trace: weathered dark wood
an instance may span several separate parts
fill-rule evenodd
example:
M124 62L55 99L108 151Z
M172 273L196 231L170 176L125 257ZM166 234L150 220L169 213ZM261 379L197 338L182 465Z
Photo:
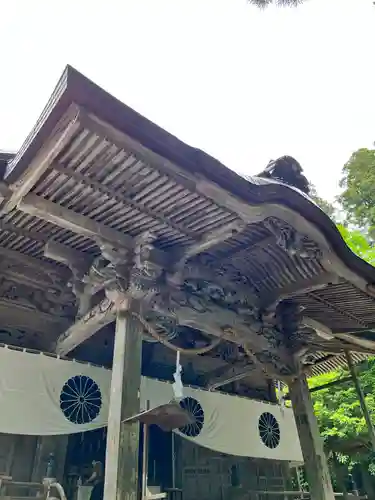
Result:
M62 334L59 337L56 343L52 348L53 351L60 355L65 355L90 338L98 331L116 319L116 308L115 303L111 300L106 298L94 307L85 315L71 326Z
M344 341L348 344L351 344L353 347L352 351L356 351L358 345L364 352L375 354L375 342L364 338L360 338L357 336L351 335L347 333L343 334L337 333L335 337Z
M334 500L334 495L327 461L324 450L322 437L319 434L319 430L316 418L314 414L313 405L307 383L306 376L302 374L299 377L294 379L289 385L289 391L304 459L306 472L308 480L311 500Z
M28 193L19 204L19 208L24 212L56 225L62 228L92 239L96 241L101 239L110 242L119 247L132 248L134 243L132 238L125 234L110 228L72 210L61 206L55 203L41 197L33 193Z
M179 258L174 267L174 272L178 275L183 272L183 269L187 261L191 258L212 248L228 239L240 231L244 228L244 224L237 220L217 230L213 230L210 235L202 240L191 245L187 248Z
M324 255L322 264L327 271L343 277L354 284L363 291L367 290L368 283L363 278L346 266L342 260L337 257L330 244L315 224L306 219L301 215L283 204L277 203L259 204L258 206L247 203L203 176L198 176L194 173L189 173L172 162L152 151L133 139L128 135L116 129L108 123L101 120L92 114L81 112L81 123L100 136L108 138L116 145L134 153L145 162L169 176L188 189L201 195L235 214L244 222L249 224L262 221L268 217L272 217L277 213L279 217L294 227L300 233L309 235L322 248Z
M210 377L207 383L207 388L210 390L214 390L219 388L232 382L235 382L243 379L251 375L257 368L257 364L251 364L240 368L230 365L224 369L224 372L219 375Z
M81 269L86 272L90 267L93 257L78 251L56 242L51 240L44 246L44 253L45 257L52 259L65 265L71 269L74 268Z
M352 378L350 377L346 377L328 383L323 385L317 386L309 389L310 394L311 393L326 389L327 388L334 386L343 384L348 382L352 380ZM285 400L289 400L291 395L287 394L284 397Z
M139 412L140 406L141 361L142 339L139 322L128 313L137 309L137 305L132 300L123 303L117 314L115 344L113 362L109 410L106 461L104 500L138 500L138 459L139 437L139 422L125 423L124 420Z
M38 280L44 280L44 282L50 284L54 281L58 281L66 283L69 277L69 273L62 269L55 266L49 262L44 262L36 258L22 254L14 250L4 248L0 248L0 260L1 258L0 266L8 268L10 263L17 263L19 269L22 265L22 274L31 279L37 275L38 275ZM5 266L3 265L5 260ZM1 231L1 224L0 229Z
M304 279L301 279L286 286L275 290L274 293L265 295L260 297L259 302L264 309L271 308L281 301L297 295L303 294L326 287L328 283L334 283L338 281L338 277L333 273L322 273L316 276L315 276L308 280Z
M349 351L345 351L345 354L351 376L358 396L363 415L365 419L367 426L369 438L372 445L373 451L375 451L375 431L369 411L365 400L365 396L357 376L356 370L350 353Z
M8 212L15 208L23 197L29 192L40 177L48 168L60 152L79 129L80 125L79 116L79 108L73 103L54 129L49 140L44 147L40 150L21 177L11 187L13 193L8 201L5 205L2 211Z
M72 210L61 206L32 193L28 193L19 204L19 208L24 212L56 225L57 226L71 231L91 239L98 243L105 242L112 244L114 248L133 249L136 243L132 237L124 233L111 228ZM171 263L171 255L154 248L150 257L151 260L167 268Z

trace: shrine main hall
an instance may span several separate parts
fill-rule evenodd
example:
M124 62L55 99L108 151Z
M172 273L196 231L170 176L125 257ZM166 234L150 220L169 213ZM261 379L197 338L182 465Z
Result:
M62 484L68 500L89 498L83 484L93 461L104 464L104 500L159 500L223 500L296 498L292 483L295 469L304 466L311 500L335 499L324 445L315 416L307 378L349 364L349 368L375 352L375 269L350 251L331 219L309 197L309 184L298 161L288 155L272 161L256 176L240 176L201 150L188 146L116 99L68 65L39 118L18 152L0 152L0 497L21 498L20 488L34 489L49 474ZM369 420L369 442L375 441ZM290 403L281 396L287 392Z

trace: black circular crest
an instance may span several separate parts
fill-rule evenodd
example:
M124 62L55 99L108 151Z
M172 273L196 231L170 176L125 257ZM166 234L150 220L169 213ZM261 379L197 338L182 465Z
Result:
M200 433L203 427L204 423L204 411L200 403L195 399L190 397L186 397L180 401L180 406L191 415L194 421L180 428L179 427L179 431L189 437L197 437Z
M84 375L77 375L70 378L64 385L60 394L60 407L65 417L71 422L75 424L86 424L91 422L99 415L102 404L102 398L100 389L97 383L92 379Z
M269 448L274 449L279 445L280 441L280 428L278 423L276 419L272 414L268 412L264 412L260 417L258 422L258 426L260 437L263 443Z

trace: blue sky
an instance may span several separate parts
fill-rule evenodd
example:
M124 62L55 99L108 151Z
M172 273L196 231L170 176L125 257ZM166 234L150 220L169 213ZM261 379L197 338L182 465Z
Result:
M121 100L181 139L212 154L234 170L249 174L258 172L271 160L286 153L297 158L322 196L332 199L337 194L341 168L352 152L359 147L370 147L375 139L375 74L373 61L375 49L375 7L370 0L309 0L299 9L270 9L259 11L242 0L109 0L105 2L82 0L58 2L54 0L2 0L0 106L0 149L17 149L35 122L66 64L71 64Z

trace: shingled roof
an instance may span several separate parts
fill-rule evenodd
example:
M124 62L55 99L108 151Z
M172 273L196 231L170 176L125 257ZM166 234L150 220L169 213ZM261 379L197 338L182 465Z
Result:
M72 249L88 255L98 255L98 245L88 232L80 233L57 221L59 208L69 211L71 217L84 217L110 230L111 234L135 236L146 230L151 230L157 235L157 248L168 253L178 252L215 230L219 230L232 222L247 223L244 230L207 251L210 261L233 264L240 274L248 277L260 305L266 307L280 295L298 300L307 316L330 330L336 338L330 343L315 335L310 339L316 350L315 359L318 366L332 369L342 358L336 356L345 348L366 353L375 352L375 288L375 269L352 253L329 217L303 192L287 180L270 174L246 177L237 174L209 155L182 142L117 100L74 69L68 66L34 128L14 158L8 157L4 180L12 192L10 199L4 198L0 215L0 245L3 249L21 254L56 267L58 274L64 270L44 256L44 245L50 238ZM298 232L308 242L315 243L323 249L323 256L312 249L308 259L286 251L277 242L274 224L280 219L286 223L282 230ZM46 201L57 213L48 217L36 208L40 200ZM333 277L323 287L316 286L327 272ZM64 327L71 319L68 314L64 320Z

